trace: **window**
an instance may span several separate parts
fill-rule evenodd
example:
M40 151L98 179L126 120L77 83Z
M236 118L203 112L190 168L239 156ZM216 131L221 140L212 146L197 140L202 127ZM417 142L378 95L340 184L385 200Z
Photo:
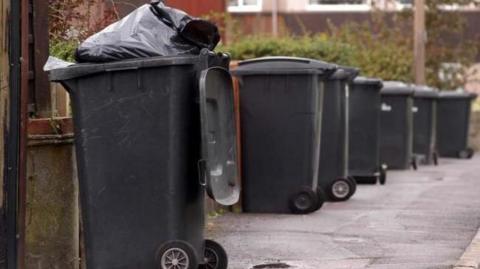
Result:
M415 0L396 0L395 2L397 11L398 10L407 9L411 9L413 6L413 1Z
M258 12L262 10L262 0L229 0L228 11L231 12Z
M307 7L307 10L314 11L369 11L371 8L371 0L309 0Z
M335 5L344 4L348 4L352 5L353 4L357 5L360 4L364 4L365 1L363 0L310 0L310 5Z

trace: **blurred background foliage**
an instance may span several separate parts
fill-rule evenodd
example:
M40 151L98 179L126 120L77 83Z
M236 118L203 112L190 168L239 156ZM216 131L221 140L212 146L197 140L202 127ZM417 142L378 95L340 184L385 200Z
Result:
M97 12L98 6L98 2L93 0L48 0L49 4L49 28L50 50L50 55L69 61L74 61L75 50L81 42L91 35L99 31L119 19L119 16L114 1L107 1L109 8L104 11L100 19L95 19L92 13Z
M351 22L338 27L331 24L329 32L317 34L306 34L302 36L286 35L277 38L265 36L250 36L238 38L224 46L220 46L217 50L231 53L232 59L241 60L257 57L281 55L311 58L344 65L357 67L362 70L362 75L377 77L387 80L395 80L412 81L411 67L413 58L410 47L411 40L398 33L400 29L391 28L382 22L381 13L375 15L374 26L367 22L360 24Z
M234 61L265 56L293 56L317 59L360 68L362 75L381 78L385 80L399 80L407 82L413 82L413 13L411 7L395 13L378 11L374 8L371 14L371 19L362 23L350 22L340 25L330 24L328 31L321 33L310 33L306 32L302 35L293 35L283 28L281 36L276 37L266 34L249 36L242 33L242 24L227 13L209 14L206 18L216 23L228 41L221 44L216 50L230 53ZM442 89L454 89L463 86L467 78L467 67L471 66L479 52L480 44L471 42L449 42L443 37L450 36L449 41L463 35L465 28L465 21L457 11L445 9L445 5L475 5L479 3L474 0L427 0L426 25L427 29L426 58L427 84ZM89 23L89 9L82 12L76 11L78 6L85 0L50 0L51 55L73 62L75 49L82 40L118 19L114 8L107 12L101 21ZM69 10L67 14L59 11Z
M295 36L288 33L276 38L264 35L250 36L245 36L240 32L225 45L220 46L218 50L229 52L234 60L242 60L257 57L280 55L312 58L360 68L362 75L381 78L385 80L399 80L413 83L413 13L411 9L406 9L401 12L395 13L390 13L379 11L372 12L370 20L362 23L354 22L348 22L339 26L330 24L328 32L316 34L306 33L302 36ZM467 69L474 63L475 57L479 52L480 44L471 42L446 42L445 36L461 37L465 29L465 21L457 12L445 10L442 6L448 3L473 2L468 0L429 0L426 18L427 37L426 50L426 62L427 84L445 90L455 89L463 86L468 78Z

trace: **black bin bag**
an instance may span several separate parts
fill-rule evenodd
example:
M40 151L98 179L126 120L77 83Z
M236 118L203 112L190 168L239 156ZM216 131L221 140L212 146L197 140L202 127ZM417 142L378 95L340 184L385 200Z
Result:
M207 21L191 17L184 12L176 9L165 6L161 1L152 1L152 3L143 5L119 21L110 25L103 30L91 36L82 43L77 50L75 57L77 62L110 62L127 59L161 56L198 55L203 48L213 50L220 40L218 28L213 24Z

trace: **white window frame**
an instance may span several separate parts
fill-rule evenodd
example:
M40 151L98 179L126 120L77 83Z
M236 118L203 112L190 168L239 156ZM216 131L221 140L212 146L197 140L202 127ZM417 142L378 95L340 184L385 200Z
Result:
M463 5L454 4L450 5L441 5L438 7L442 10L447 11L464 11L475 10L479 10L480 8L479 6L475 6L474 4L467 5Z
M454 4L450 5L440 5L437 7L441 10L446 11L460 11L479 10L480 8L473 5L463 5ZM396 9L398 10L411 9L413 8L413 4L402 4L396 1Z
M257 4L255 5L246 5L244 4L244 0L235 0L240 4L237 6L228 6L228 12L262 12L263 2L262 0L257 0Z
M343 11L347 12L352 11L359 11L359 12L363 11L367 12L372 10L372 0L367 0L366 3L362 4L312 4L311 5L310 0L308 0L306 8L307 11L311 11L315 12L322 11Z
M397 11L401 11L407 9L411 9L413 8L413 4L404 4L400 3L397 1L395 1L395 10Z

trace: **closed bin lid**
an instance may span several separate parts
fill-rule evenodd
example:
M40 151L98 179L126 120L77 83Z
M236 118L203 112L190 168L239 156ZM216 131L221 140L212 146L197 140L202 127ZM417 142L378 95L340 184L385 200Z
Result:
M477 98L477 94L468 92L463 90L457 90L455 91L440 91L438 97L442 99L475 99Z
M292 57L274 56L276 57L265 57L248 60L240 62L239 66L231 73L237 76L247 75L292 74L311 74L330 75L337 69L337 65L317 60L304 58Z
M413 89L410 85L400 81L384 81L383 83L383 87L381 91L382 96L383 95L413 95L414 90Z
M354 85L368 85L371 87L365 87L365 89L380 90L383 86L383 81L380 79L376 78L372 78L360 76L354 79L352 83Z
M335 72L327 79L332 80L348 80L350 81L357 77L359 73L359 69L351 67L343 66L339 66Z
M414 88L414 97L419 98L427 98L431 99L438 98L438 90L424 85L415 85Z
M201 123L202 149L201 171L200 175L203 179L210 197L219 203L227 206L235 204L239 200L240 190L238 179L237 152L233 89L233 83L229 72L222 68L214 67L201 72L199 88Z

